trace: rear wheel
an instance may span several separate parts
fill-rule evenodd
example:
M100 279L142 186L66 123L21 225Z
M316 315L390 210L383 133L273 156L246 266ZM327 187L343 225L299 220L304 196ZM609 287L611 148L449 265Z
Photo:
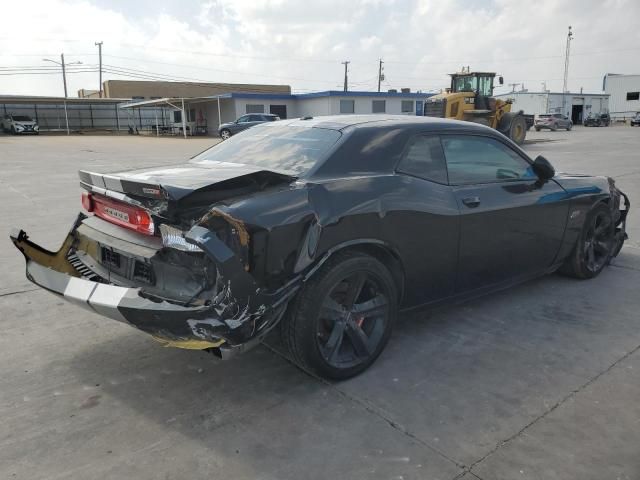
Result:
M604 268L610 260L615 243L615 227L611 213L607 205L600 204L591 211L588 216L572 253L560 270L564 274L581 279L595 278Z
M344 379L357 375L369 367L383 350L390 336L397 312L397 287L388 269L377 259L359 252L336 253L305 286L292 304L282 325L283 340L294 358L300 365L313 371L323 377L334 379Z

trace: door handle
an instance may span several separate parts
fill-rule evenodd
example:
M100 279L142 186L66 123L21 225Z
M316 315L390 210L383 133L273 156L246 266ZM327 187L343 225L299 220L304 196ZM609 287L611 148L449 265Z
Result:
M467 197L462 199L462 203L468 207L470 208L474 208L480 205L480 199L477 195L473 197Z

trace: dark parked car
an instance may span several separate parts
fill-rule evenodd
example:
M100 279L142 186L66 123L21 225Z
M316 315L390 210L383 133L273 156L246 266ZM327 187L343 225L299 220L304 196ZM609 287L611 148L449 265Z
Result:
M550 129L551 131L555 131L558 129L565 129L568 131L572 129L573 125L572 121L566 115L558 114L539 114L536 119L534 126L537 132L543 129Z
M603 126L608 127L610 124L611 119L609 114L605 113L599 114L589 114L585 119L583 123L584 126L590 126L599 127Z
M637 112L635 116L631 119L630 124L632 126L640 126L640 112Z
M278 324L295 360L327 378L347 378L366 369L386 345L398 312L473 297L557 270L581 279L596 277L623 245L629 202L611 178L558 174L544 157L532 158L496 130L478 124L425 117L367 115L308 118L263 124L206 150L187 164L108 174L80 171L83 211L58 251L52 253L31 242L24 231L12 232L12 240L26 258L27 277L36 284L84 308L137 327L169 346L210 350L223 358L253 346Z
M269 114L246 114L237 119L235 122L224 123L219 126L218 131L220 137L224 140L226 140L235 134L246 129L262 123L275 121L281 119L277 115Z

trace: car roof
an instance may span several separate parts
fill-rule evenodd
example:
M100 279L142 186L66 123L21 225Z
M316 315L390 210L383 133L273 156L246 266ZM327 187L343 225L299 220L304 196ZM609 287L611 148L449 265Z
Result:
M421 127L425 130L454 130L477 131L485 133L494 130L481 124L441 118L407 115L364 114L366 115L335 115L312 117L304 117L276 122L281 125L301 126L331 129L340 131L349 128L374 128L387 129L399 126L410 127Z

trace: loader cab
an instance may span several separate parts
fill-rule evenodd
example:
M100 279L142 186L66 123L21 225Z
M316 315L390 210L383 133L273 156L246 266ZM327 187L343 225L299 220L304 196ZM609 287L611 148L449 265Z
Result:
M451 92L456 93L469 93L468 97L473 98L474 108L478 110L488 110L495 111L495 102L491 101L493 95L495 72L463 72L459 73L451 74ZM502 80L501 76L498 80Z
M451 92L455 93L462 92L471 92L482 96L489 97L493 95L495 73L487 72L484 73L476 72L470 73L459 73L451 74Z

